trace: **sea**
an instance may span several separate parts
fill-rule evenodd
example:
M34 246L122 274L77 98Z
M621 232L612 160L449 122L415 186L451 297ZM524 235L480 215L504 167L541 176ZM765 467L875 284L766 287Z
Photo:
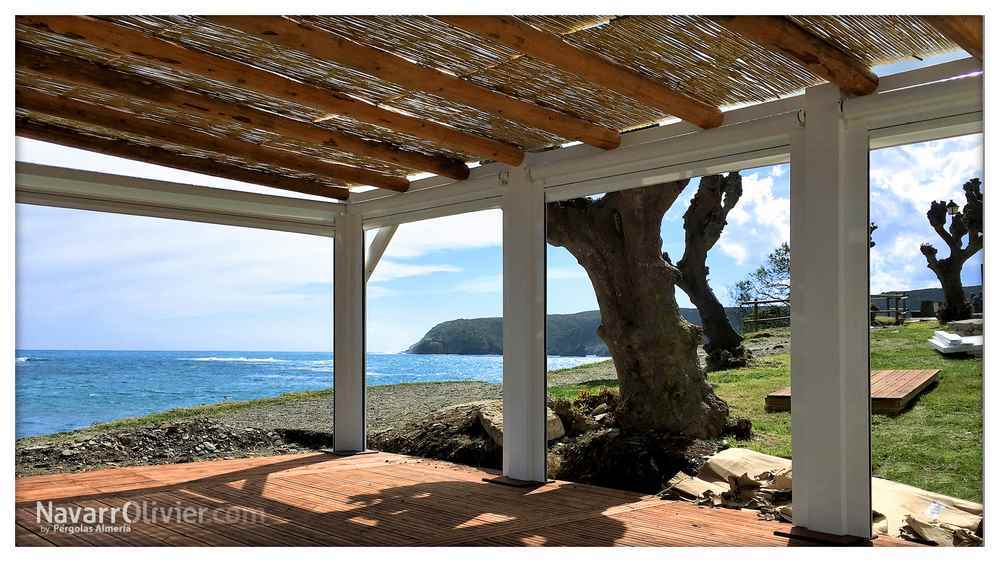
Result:
M144 415L174 408L275 396L287 392L328 389L332 387L334 363L332 353L212 351L121 351L17 350L15 370L16 403L15 424L17 438L67 431L117 419ZM366 357L366 381L369 386L440 381L477 381L500 383L502 374L502 356L428 355L369 353ZM570 357L550 356L547 362L549 370L573 367L606 359L602 357Z

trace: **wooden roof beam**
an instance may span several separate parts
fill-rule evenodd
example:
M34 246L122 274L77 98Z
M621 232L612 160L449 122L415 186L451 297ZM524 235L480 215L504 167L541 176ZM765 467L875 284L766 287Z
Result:
M524 154L521 149L511 144L470 134L435 122L384 109L328 89L306 84L222 57L184 47L124 26L84 16L16 16L16 23L79 39L95 46L123 56L146 58L154 65L168 68L222 82L272 98L305 106L321 112L341 115L426 140L446 149L516 166L522 162Z
M722 112L717 108L686 95L594 53L568 44L557 35L537 29L512 16L440 16L439 19L455 27L501 43L532 57L543 61L589 81L703 128L712 128L721 125L723 118Z
M921 18L946 37L954 42L972 56L983 62L983 16L924 16Z
M357 168L334 164L300 156L291 152L267 147L250 142L229 138L222 138L194 130L181 124L155 121L136 114L63 97L55 96L18 86L15 95L16 106L25 110L101 127L113 131L121 131L167 143L181 145L221 154L230 154L253 161L341 181L404 191L410 186L406 178L394 177Z
M71 86L80 85L145 100L153 104L185 113L191 113L214 123L225 125L235 121L242 126L269 131L287 138L322 147L334 149L460 180L468 178L469 170L465 163L454 159L401 150L387 143L369 141L356 136L334 131L237 104L221 101L205 95L191 93L133 75L124 74L99 64L68 56L54 55L18 42L15 57L17 68L30 70Z
M139 144L120 139L108 139L74 132L64 128L31 121L17 120L15 132L17 136L151 164L289 191L311 195L344 200L348 199L349 191L344 188L328 186L314 181L288 177L256 171L208 159L180 154L163 148Z
M878 77L860 61L786 18L781 16L719 16L710 18L726 28L765 48L782 53L798 61L813 73L835 84L845 93L856 96L872 94L878 86Z
M306 53L316 58L333 61L412 90L419 90L487 112L567 139L576 140L604 149L615 149L622 140L617 130L597 125L561 112L508 96L432 68L416 64L386 51L370 47L310 26L305 23L300 24L279 16L211 16L211 20L264 40Z

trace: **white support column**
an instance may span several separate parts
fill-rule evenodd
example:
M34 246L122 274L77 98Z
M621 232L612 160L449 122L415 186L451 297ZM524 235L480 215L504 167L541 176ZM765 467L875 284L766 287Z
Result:
M796 526L833 535L866 538L871 536L868 284L868 153L868 132L864 124L843 119L840 92L830 84L807 89L804 106L805 126L794 135L791 156L791 216L792 342L791 351L793 482L793 513Z
M364 236L360 214L349 211L337 217L335 239L334 328L334 367L335 375L334 450L340 452L358 452L366 449L365 407L364 336Z
M503 199L503 413L504 421L503 444L503 475L509 478L524 481L541 482L546 479L546 425L545 421L546 375L545 327L546 299L545 197L540 185L532 183L526 167L501 172L501 183L505 183Z

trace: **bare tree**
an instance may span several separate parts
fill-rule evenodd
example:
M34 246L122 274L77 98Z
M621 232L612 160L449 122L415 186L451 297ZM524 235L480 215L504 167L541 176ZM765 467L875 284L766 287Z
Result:
M609 193L597 199L582 198L548 204L548 242L571 252L588 273L599 303L602 321L598 334L607 344L618 374L621 398L615 416L623 429L638 431L650 430L699 438L719 436L728 416L728 406L714 392L698 362L697 347L701 342L701 331L680 316L674 294L675 284L682 273L662 259L660 230L663 216L686 186L687 180Z
M956 211L958 206L954 202L932 201L927 217L930 224L950 250L949 257L941 259L937 258L938 249L928 243L921 244L920 250L927 260L928 266L937 276L943 288L945 301L943 308L939 310L937 316L941 323L971 318L974 309L965 295L961 277L961 273L964 263L983 248L983 227L982 184L978 178L974 178L965 183L963 187L967 201L963 211ZM968 241L963 248L963 240L967 235ZM951 221L948 225L948 215L951 214Z
M676 284L686 293L699 312L706 339L707 366L709 371L744 367L748 365L751 354L742 344L743 338L731 325L724 307L717 298L708 282L709 269L706 263L708 253L718 241L726 224L726 218L742 195L742 179L739 173L734 172L726 176L716 175L701 177L697 191L684 215L685 245L684 254L676 265L681 274ZM669 254L663 253L664 259L670 264Z

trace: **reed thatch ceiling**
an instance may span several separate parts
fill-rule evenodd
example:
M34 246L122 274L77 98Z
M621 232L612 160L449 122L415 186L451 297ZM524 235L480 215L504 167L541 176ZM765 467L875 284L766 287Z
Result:
M872 92L877 82L869 67L964 47L974 54L977 28L970 18L921 18L905 16L816 16L773 17L627 16L434 17L418 16L247 17L135 16L89 18L81 16L24 16L16 18L18 135L303 192L345 198L350 185L370 185L404 192L408 175L425 171L462 180L468 173L465 161L520 162L524 152L547 149L574 140L613 150L623 132L677 117L707 128L721 124L721 106L769 101L829 80L853 96Z

